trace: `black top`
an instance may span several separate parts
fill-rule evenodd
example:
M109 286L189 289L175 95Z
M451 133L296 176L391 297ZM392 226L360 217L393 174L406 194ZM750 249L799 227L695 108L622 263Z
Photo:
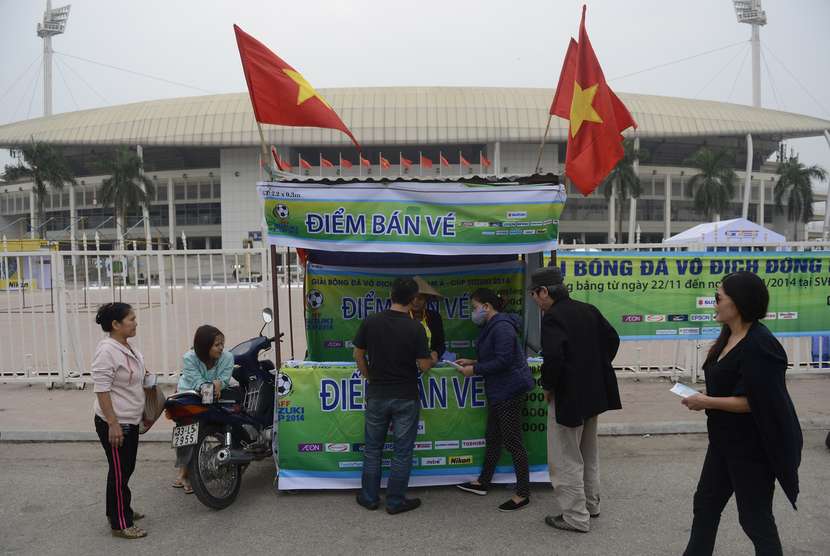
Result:
M369 316L362 322L353 341L355 347L367 350L369 362L369 376L366 397L388 399L419 399L417 359L428 359L430 354L427 344L426 334L420 322L410 318L409 314L392 310L387 310Z
M570 427L580 426L586 420L607 410L620 409L621 403L616 376L612 364L620 343L618 333L593 305L574 300L568 297L555 302L543 315L541 333L543 362L541 370L543 389L553 392L557 423Z
M787 366L787 357L783 347L763 324L755 323L740 342L720 360L704 364L707 395L715 397L746 396L751 409L750 413L740 414L717 410L706 410L710 444L728 458L739 460L757 460L761 458L768 461L784 491L795 508L798 491L798 469L801 457L802 435L796 412L786 387L785 374Z

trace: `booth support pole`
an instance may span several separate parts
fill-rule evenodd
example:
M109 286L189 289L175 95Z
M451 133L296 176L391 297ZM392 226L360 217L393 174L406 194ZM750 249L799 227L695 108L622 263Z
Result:
M279 281L277 267L277 253L276 246L272 244L270 247L270 260L272 295L272 300L274 315L274 350L275 366L278 372L281 367L281 363L282 359L281 354L280 325L279 296Z
M293 323L291 280L291 266L290 247L286 247L286 259L285 264L288 269L287 291L288 295L288 307L289 329L290 352L292 360L294 359L294 346Z

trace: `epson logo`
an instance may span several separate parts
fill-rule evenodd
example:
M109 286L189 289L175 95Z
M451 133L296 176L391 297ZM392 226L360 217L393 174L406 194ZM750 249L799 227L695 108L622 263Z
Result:
M712 316L709 314L693 314L689 315L689 320L693 322L707 322L712 320Z

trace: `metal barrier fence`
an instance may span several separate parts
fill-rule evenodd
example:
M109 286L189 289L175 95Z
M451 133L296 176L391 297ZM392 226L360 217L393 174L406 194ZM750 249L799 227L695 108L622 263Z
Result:
M99 305L112 301L130 302L137 314L140 329L133 343L144 356L149 370L158 373L162 382L176 382L183 353L190 349L195 329L202 324L212 324L224 332L228 348L256 334L261 326L260 309L273 306L270 255L268 248L246 249L154 251L120 251L0 252L0 382L91 382L89 370L96 345L104 335L94 320ZM709 341L671 340L624 342L614 363L620 376L664 376L697 378ZM279 319L284 336L283 359L303 359L306 350L301 266L296 263L296 253L287 249L278 251ZM810 338L781 338L795 373L828 373L827 346L820 342L818 352L811 349ZM636 246L619 244L582 246L562 245L559 251L594 250L602 252L630 250ZM756 246L752 249L830 250L830 243L801 243L772 246ZM703 251L701 245L667 249L663 244L639 244L636 250ZM270 324L265 333L274 334Z
M212 324L224 332L229 347L256 334L261 326L261 308L273 306L269 253L267 249L239 249L235 250L168 251L73 251L16 253L0 253L0 271L7 270L1 275L20 277L0 284L0 381L48 382L91 381L89 369L97 343L105 335L94 320L98 307L107 302L119 301L132 304L140 326L134 344L144 356L148 369L159 374L163 382L176 381L183 353L190 348L195 330L200 324ZM302 268L282 264L278 269L281 322L284 328L302 328ZM286 355L293 355L301 346L289 345L284 348ZM296 342L299 335L285 334Z

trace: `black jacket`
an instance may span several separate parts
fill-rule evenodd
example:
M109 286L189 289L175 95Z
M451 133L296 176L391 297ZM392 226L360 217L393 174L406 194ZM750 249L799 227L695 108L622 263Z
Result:
M477 362L474 366L475 374L485 377L485 392L489 402L496 403L507 400L531 390L534 385L531 371L528 365L526 356L519 340L520 328L519 318L516 314L497 313L482 327L476 342Z
M446 342L442 318L437 311L429 310L425 310L425 315L427 326L429 327L431 336L430 343L430 351L434 351L437 352L439 359L446 350Z
M742 341L720 361L705 364L707 394L714 396L746 396L751 410L750 414L737 414L714 410L707 410L711 443L714 439L726 451L728 456L741 458L766 456L774 473L791 504L795 507L799 489L798 469L800 464L803 439L797 415L786 386L785 375L787 364L786 352L780 343L764 324L755 322ZM742 453L747 447L756 445L743 440L756 434L761 438L758 448L763 454L750 454ZM757 432L743 429L754 426Z
M541 332L543 363L541 369L543 389L553 392L557 423L570 427L581 426L585 420L608 410L622 409L616 376L612 366L620 341L616 331L593 305L574 300L568 297L557 301L543 315Z

